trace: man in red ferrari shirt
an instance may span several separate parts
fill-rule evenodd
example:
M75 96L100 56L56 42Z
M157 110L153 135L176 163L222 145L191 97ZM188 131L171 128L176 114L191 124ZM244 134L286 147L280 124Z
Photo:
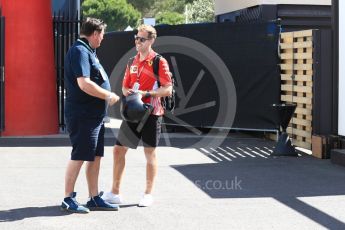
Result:
M152 205L153 199L151 194L157 172L156 148L158 144L161 130L162 115L165 113L161 103L161 97L169 96L172 92L171 74L166 59L160 57L159 68L159 79L161 86L159 87L153 71L153 60L157 54L151 47L157 36L156 30L152 26L146 25L139 26L137 35L135 35L135 45L138 52L130 66L127 66L123 82L122 90L124 97L133 93L133 86L139 84L138 92L142 95L142 99L144 103L150 103L154 108L151 114L140 132L136 130L138 123L133 123L126 121L122 122L114 150L113 186L110 192L105 192L102 198L111 203L122 203L120 192L120 185L125 165L125 158L128 148L136 149L141 138L143 143L146 160L146 189L143 196L137 206L144 207Z

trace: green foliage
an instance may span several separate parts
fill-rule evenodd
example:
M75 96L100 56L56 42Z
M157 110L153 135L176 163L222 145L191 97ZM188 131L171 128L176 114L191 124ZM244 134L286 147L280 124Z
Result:
M212 0L196 0L191 4L187 5L187 10L186 14L187 19L187 23L191 23L208 22L214 22L215 18L214 9L214 1Z
M171 12L184 13L186 3L185 0L163 0L159 1L156 1L154 7L154 13L156 14L164 12Z
M122 30L126 28L129 24L131 27L135 27L139 24L141 16L140 12L135 9L131 4L128 4L126 0L84 0L82 5L83 17L89 17L87 16L99 18L106 22L108 26L106 31L111 31Z
M141 12L143 16L147 16L146 14L148 13L156 1L157 0L127 0L128 3L134 6L137 10Z
M215 17L214 12L214 0L160 0L162 1L156 0L153 11L153 16L155 16L158 23L177 24L184 23L213 22ZM175 15L176 19L173 18ZM175 14L171 13L174 12Z
M156 17L156 23L159 24L167 24L172 25L183 24L185 21L185 16L182 14L175 12L161 12L163 13L158 13Z
M186 23L210 22L214 21L214 0L84 0L82 6L83 16L85 17L90 16L102 19L106 22L108 26L107 31L122 30L126 28L129 24L133 28L137 27L140 22L142 17L156 17L156 24L168 24L173 25Z

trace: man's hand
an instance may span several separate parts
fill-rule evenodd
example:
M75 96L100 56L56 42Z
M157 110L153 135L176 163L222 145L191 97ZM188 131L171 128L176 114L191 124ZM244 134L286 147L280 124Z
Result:
M115 103L119 101L120 97L115 94L116 93L111 92L108 97L107 100L107 101L110 107L111 106L115 104Z
M123 88L122 91L123 91L123 95L127 97L129 95L135 92L131 89L125 88Z
M127 97L128 96L134 93L139 93L137 94L145 95L146 91L138 90L129 89L125 88L127 89L123 90L123 95Z

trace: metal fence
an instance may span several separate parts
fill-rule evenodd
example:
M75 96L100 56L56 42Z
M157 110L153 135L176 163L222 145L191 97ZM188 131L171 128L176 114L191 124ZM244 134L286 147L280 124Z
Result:
M5 125L5 19L6 18L1 15L1 8L0 11L0 132L4 131Z
M65 100L64 75L64 62L65 56L68 50L74 42L79 36L79 30L81 21L79 18L78 13L74 14L77 16L71 16L65 13L58 12L53 14L53 21L54 43L55 62L57 81L57 96L59 121L59 125L60 129L64 130L65 128L64 110L65 106L64 100Z

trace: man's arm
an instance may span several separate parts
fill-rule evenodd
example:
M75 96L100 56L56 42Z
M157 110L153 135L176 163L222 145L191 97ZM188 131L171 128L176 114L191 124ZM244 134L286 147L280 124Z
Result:
M167 85L169 86L162 86L159 88L155 90L151 90L147 92L141 92L143 95L155 97L162 97L171 96L172 94L172 85ZM150 94L148 95L145 94Z
M159 79L161 87L153 91L152 90L148 92L149 95L155 97L162 97L171 96L173 87L172 84L172 73L170 72L168 63L166 59L162 57L159 60L159 66L158 71Z
M145 91L139 90L137 91L138 93L144 95L142 96L160 97L171 96L172 94L172 86L170 85L166 86L162 86L159 88L155 90ZM122 87L122 91L124 96L127 96L135 92L131 89L129 89L125 87Z
M119 99L119 97L114 93L104 89L99 86L88 78L82 76L77 78L78 86L79 86L81 90L90 95L108 101L109 105L112 105L116 103Z

